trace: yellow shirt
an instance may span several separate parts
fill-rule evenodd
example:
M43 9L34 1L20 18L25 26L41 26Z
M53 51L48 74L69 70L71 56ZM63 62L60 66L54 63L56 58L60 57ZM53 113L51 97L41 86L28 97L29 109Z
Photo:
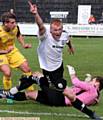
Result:
M15 40L18 34L19 33L20 33L18 26L17 26L12 30L10 32L6 32L3 28L3 25L1 25L0 28L0 50L7 50L10 46L14 46L15 48Z

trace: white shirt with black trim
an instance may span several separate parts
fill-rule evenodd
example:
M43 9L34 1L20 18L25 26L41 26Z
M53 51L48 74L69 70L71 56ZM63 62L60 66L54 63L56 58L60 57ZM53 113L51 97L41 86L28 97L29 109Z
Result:
M38 54L39 64L40 64L40 68L48 71L53 71L57 69L61 66L62 62L62 52L63 48L69 39L69 36L67 32L63 31L59 40L60 41L56 41L52 36L50 32L50 30L46 30L45 34L42 36L38 36L39 38L39 45L37 50Z

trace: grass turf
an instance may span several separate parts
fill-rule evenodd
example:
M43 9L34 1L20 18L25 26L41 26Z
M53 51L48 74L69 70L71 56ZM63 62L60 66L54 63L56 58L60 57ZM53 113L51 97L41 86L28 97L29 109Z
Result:
M63 52L64 64L64 69L65 67L64 74L64 78L67 79L69 87L71 84L71 83L67 70L66 65L69 64L70 64L75 67L78 76L82 81L85 77L85 73L89 73L93 75L99 75L103 76L103 61L102 63L103 57L103 38L78 38L74 37L76 38L72 38L72 42L74 46L75 50L75 54L74 55L70 55L68 52L67 47L65 47ZM40 104L33 101L27 101L19 102L13 101L15 102L11 105L6 104L6 100L0 100L0 117L35 117L40 117L41 120L64 120L62 119L69 120L67 119L74 120L85 120L88 118L85 118L83 113L80 112L72 107L51 107ZM30 66L33 71L40 71L37 55L37 50L38 40L34 37L25 37L26 41L32 44L32 48L30 49L23 49L17 42L16 44L17 46L27 59L28 59L29 63ZM103 116L102 107L103 109L103 91L101 94L101 99L99 104L95 106L91 106L90 108L96 111L99 115ZM17 85L18 84L18 80L20 77L22 73L17 69L13 69L12 72L13 86ZM0 77L1 79L0 83L0 87L3 88L2 83L2 75L0 72Z

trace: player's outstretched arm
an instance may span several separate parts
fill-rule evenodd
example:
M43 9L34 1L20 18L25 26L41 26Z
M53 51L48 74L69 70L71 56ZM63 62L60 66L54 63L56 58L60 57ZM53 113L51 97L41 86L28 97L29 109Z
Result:
M39 34L42 35L45 33L45 27L43 21L38 12L37 5L36 4L32 4L29 0L28 3L30 8L30 12L34 15L35 19L35 21L37 24L39 28Z

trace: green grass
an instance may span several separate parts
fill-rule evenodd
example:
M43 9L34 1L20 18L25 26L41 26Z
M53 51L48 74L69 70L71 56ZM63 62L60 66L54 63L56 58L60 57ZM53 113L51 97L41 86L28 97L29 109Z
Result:
M78 38L74 37L76 38L72 38L72 41L75 49L75 53L74 55L70 55L67 50L67 47L65 47L63 52L64 64L65 69L64 72L64 76L67 80L70 87L71 83L67 70L66 65L69 64L70 64L75 67L78 76L82 81L85 77L86 72L87 73L91 73L93 75L99 75L103 76L103 38ZM9 106L6 102L6 100L0 100L0 117L11 117L9 116L16 117L36 117L40 117L41 120L81 120L85 120L88 118L78 117L72 117L68 116L68 114L70 115L75 114L83 116L85 115L72 107L52 107L43 105L33 101L28 101L18 102L14 101L14 104L10 105ZM22 49L22 47L17 43L18 48L19 48L26 58L28 59L29 63L30 66L33 71L40 71L37 55L37 51L36 51L38 43L38 40L34 37L26 37L26 42L28 42L32 44L32 49ZM90 108L96 111L99 115L103 116L103 109L102 111L103 105L103 91L101 94L101 99L99 104L95 106L90 106ZM13 69L12 72L13 86L17 85L18 83L18 79L20 78L21 72L17 69ZM20 113L9 113L7 111L3 112L2 110L16 111ZM0 77L1 79L0 84L1 89L2 87L2 75L0 72ZM32 114L27 114L22 112L27 112ZM44 114L39 114L42 113ZM61 114L62 112L62 116Z

